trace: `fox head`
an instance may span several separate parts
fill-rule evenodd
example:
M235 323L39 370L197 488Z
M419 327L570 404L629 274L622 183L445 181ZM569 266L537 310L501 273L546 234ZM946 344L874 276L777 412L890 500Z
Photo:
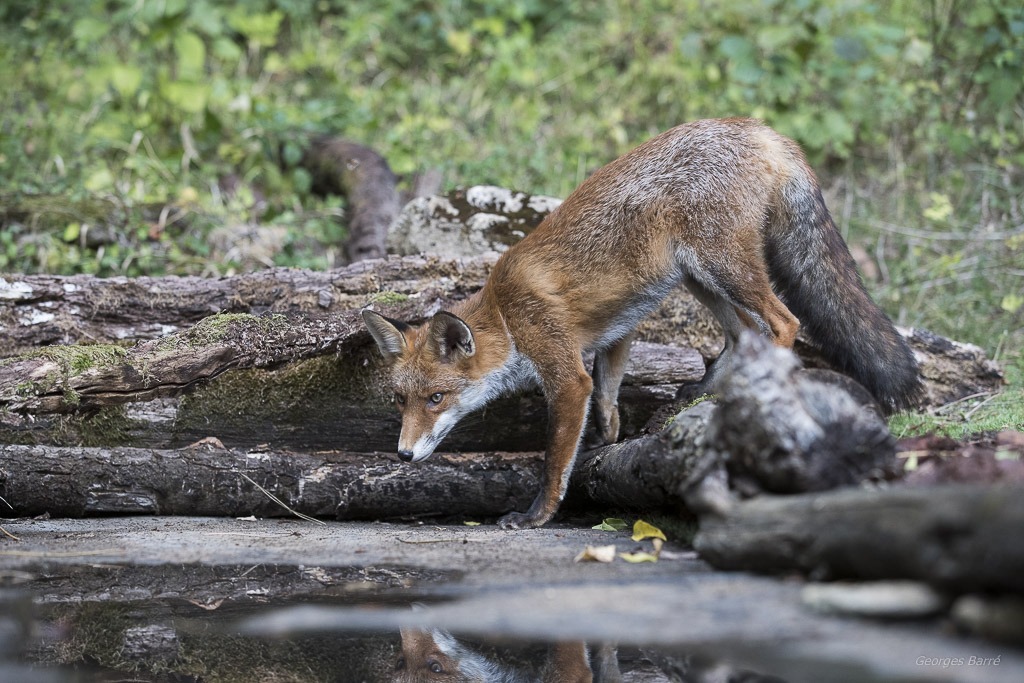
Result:
M479 354L474 334L467 323L450 312L439 312L418 329L364 308L361 315L391 370L395 404L402 416L402 427L397 454L402 460L416 462L426 459L463 416L483 406L490 397L484 376L487 372L485 354Z
M404 627L401 631L401 650L395 662L395 672L392 680L396 683L442 682L461 683L487 683L491 681L505 681L511 679L497 665L465 647L447 632L440 630L418 630Z

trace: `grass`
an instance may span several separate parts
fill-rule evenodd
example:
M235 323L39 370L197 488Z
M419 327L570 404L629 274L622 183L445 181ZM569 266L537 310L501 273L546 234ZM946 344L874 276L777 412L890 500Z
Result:
M958 439L973 433L1007 430L1024 431L1024 389L1011 388L1005 390L955 402L926 413L911 412L898 414L889 419L889 427L897 438L916 436L933 433Z

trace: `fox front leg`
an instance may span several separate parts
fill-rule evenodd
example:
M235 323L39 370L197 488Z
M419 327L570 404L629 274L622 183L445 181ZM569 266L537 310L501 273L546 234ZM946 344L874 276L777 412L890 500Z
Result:
M548 440L542 476L541 490L526 513L512 512L499 519L498 525L504 529L532 528L541 526L553 516L564 496L587 418L588 407L593 387L593 382L577 352L575 366L570 372L562 372L559 381L545 382L545 390L548 396L548 409L549 415Z

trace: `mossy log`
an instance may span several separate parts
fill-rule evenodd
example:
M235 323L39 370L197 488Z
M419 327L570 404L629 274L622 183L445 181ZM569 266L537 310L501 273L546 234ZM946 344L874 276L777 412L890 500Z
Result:
M497 256L492 255L466 259L444 259L426 256L411 256L363 261L341 269L323 272L276 268L225 278L172 277L96 278L90 276L6 275L0 279L0 358L26 352L47 344L108 343L159 338L183 329L216 312L320 316L354 310L372 303L390 316L417 322L446 304L463 299L481 288ZM986 359L981 348L948 340L920 329L903 331L921 364L925 387L924 405L940 405L967 395L995 390L1004 382L997 365ZM708 311L682 287L670 294L660 308L639 326L638 340L696 348L706 360L720 353L722 340L719 328ZM800 343L796 351L807 362L820 367L814 348Z
M376 347L354 310L331 317L331 333L313 327L320 337L304 342L311 330L272 318L217 316L186 333L160 341L143 342L132 349L97 346L52 347L19 362L49 375L26 381L24 368L4 379L4 373L18 364L0 367L0 397L12 395L6 414L0 414L0 442L37 444L177 448L212 434L234 449L265 444L297 450L338 449L387 452L395 449L401 422L392 404L386 369ZM693 350L639 342L634 345L620 397L623 435L638 433L656 411L672 398L680 383L697 379L704 370L700 355ZM498 400L483 412L469 418L446 441L446 447L458 450L536 450L544 448L545 400L538 390ZM204 345L189 344L204 330L220 329L225 335ZM323 355L267 368L274 361L319 353ZM258 336L251 330L267 324L281 327ZM48 358L55 351L80 353ZM138 367L147 367L145 377L133 374ZM181 371L194 373L188 382ZM229 366L235 370L214 375ZM75 413L44 413L49 410Z
M284 316L267 315L227 314L212 316L186 330L161 339L142 342L130 348L113 345L50 346L3 362L0 366L0 410L17 413L42 413L69 412L175 395L230 370L251 367L268 367L307 357L342 351L344 341L359 336L358 314L350 311L345 314L317 319L305 318L290 323Z
M387 308L392 316L421 317L443 301L463 299L481 287L495 259L456 260L417 256L366 261L331 271L273 268L225 278L179 277L98 278L86 275L64 276L3 274L0 280L0 357L8 357L53 344L116 343L160 338L182 330L215 313L279 314L324 316L375 304Z
M704 516L694 545L703 559L720 569L783 573L798 571L823 579L876 579L899 578L921 580L956 591L1003 591L1024 592L1024 545L1018 541L1024 525L1024 488L1020 484L996 485L961 484L926 488L860 489L784 497L761 497L736 505L726 516Z

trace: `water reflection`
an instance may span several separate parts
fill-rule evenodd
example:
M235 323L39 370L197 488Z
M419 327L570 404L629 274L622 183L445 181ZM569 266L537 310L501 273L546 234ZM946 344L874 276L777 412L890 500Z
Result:
M44 604L24 592L6 592L0 598L0 681L15 683L126 682L194 683L243 681L369 683L433 681L580 683L655 683L673 681L696 683L764 682L781 680L739 672L719 662L684 654L634 647L617 648L610 643L508 641L452 634L440 628L403 627L396 631L295 633L276 636L251 635L252 625L271 618L280 607L301 607L302 602L280 601L276 604L248 601L246 605L223 603L203 608L183 600L154 600Z

